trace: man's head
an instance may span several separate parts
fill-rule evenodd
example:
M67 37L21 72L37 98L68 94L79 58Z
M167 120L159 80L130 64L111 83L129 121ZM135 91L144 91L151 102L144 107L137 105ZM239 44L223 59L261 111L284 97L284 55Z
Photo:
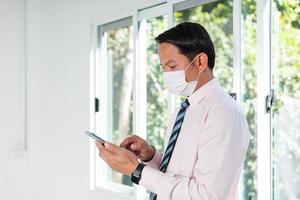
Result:
M178 25L164 32L154 39L159 43L159 54L161 65L166 72L171 71L183 70L193 61L192 65L185 72L187 81L195 80L200 72L201 74L206 73L212 74L212 72L215 62L215 53L214 46L211 40L209 35L203 26L199 24L195 23L185 22Z

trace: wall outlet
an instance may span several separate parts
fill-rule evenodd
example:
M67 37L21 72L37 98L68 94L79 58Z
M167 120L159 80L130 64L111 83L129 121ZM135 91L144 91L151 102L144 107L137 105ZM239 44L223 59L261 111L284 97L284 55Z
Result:
M16 162L20 162L28 160L28 151L26 150L12 150L11 153L11 159L9 160Z

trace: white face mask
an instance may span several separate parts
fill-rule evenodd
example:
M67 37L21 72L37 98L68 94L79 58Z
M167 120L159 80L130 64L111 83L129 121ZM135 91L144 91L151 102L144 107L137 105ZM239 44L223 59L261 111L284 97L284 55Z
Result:
M177 95L188 96L190 96L194 91L198 82L199 74L200 76L200 70L196 80L187 82L185 78L185 72L192 64L196 59L199 56L196 56L193 60L186 68L187 69L182 70L167 72L163 72L163 76L166 88L171 92Z

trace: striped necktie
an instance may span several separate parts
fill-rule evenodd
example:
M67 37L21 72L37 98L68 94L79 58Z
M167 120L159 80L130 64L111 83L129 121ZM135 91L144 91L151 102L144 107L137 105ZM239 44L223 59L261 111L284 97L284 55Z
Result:
M181 129L181 128L183 122L186 111L186 110L190 104L188 101L188 99L186 99L181 105L181 107L177 115L175 123L173 127L172 133L169 140L168 145L166 149L163 157L160 164L160 171L165 172L167 168L171 158L176 142ZM157 196L158 195L152 192L150 194L149 200L156 200Z

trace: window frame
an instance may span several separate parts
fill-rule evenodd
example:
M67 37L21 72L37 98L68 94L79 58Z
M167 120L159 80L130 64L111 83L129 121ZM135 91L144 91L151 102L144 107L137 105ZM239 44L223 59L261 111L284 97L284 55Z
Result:
M271 172L271 142L271 113L267 113L265 108L266 96L270 94L271 86L271 0L262 0L257 2L257 69L257 137L257 183L258 199L272 199L271 183L272 179ZM264 191L270 191L268 192L262 192Z

